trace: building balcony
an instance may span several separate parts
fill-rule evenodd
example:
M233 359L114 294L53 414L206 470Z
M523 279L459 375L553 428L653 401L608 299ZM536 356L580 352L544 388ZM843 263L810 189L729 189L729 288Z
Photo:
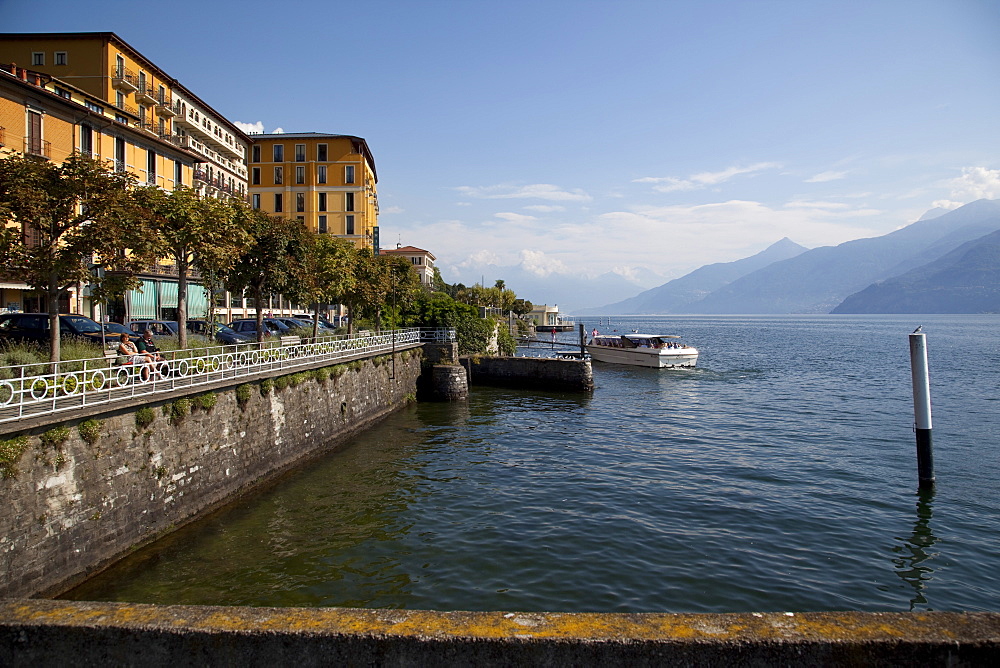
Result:
M165 117L173 117L177 116L179 112L175 110L174 106L169 99L162 101L157 101L156 106L156 113Z
M134 72L126 68L117 70L112 78L112 84L114 88L127 94L135 92L139 90L138 79Z
M51 159L51 146L49 141L45 141L35 137L25 137L23 150L24 154Z
M136 103L155 104L156 102L155 92L153 88L139 85L135 93Z
M114 106L115 108L133 116L137 115L137 109L123 102L122 104L115 104Z

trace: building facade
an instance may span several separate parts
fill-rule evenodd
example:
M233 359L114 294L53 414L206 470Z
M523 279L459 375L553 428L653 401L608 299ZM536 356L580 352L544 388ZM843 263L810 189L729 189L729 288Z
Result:
M435 256L429 251L411 246L398 246L394 249L384 249L379 252L384 255L394 255L405 257L409 261L416 271L420 279L421 284L426 287L433 287L434 281L434 276Z
M104 162L109 169L129 172L142 183L154 184L167 190L192 185L200 156L158 136L150 135L129 119L122 119L118 111L105 103L103 99L49 75L9 64L0 64L0 159L23 153L60 164L75 151ZM44 311L44 305L28 286L9 273L0 279L0 310ZM88 290L84 287L70 291L59 309L64 312L93 313ZM155 267L149 270L154 274L167 269Z
M329 234L349 240L358 248L372 248L377 245L378 210L377 177L373 158L365 140L361 137L318 133L250 134L252 142L249 161L251 206L273 215L301 219L314 234Z

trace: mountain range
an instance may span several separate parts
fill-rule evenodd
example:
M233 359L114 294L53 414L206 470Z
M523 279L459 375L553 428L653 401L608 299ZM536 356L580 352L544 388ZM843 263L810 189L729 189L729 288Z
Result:
M951 211L932 210L915 222L886 235L807 250L785 238L756 255L733 262L706 265L686 275L622 301L575 311L580 314L651 314L674 313L706 314L853 313L915 313L1000 312L1000 211L1000 201L979 200Z

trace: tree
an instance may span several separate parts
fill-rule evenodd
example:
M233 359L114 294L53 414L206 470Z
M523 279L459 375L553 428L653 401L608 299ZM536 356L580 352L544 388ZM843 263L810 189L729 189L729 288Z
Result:
M179 188L169 192L150 185L137 191L137 200L145 211L151 224L148 229L153 231L162 256L171 258L177 268L177 332L180 348L187 348L187 307L188 273L192 268L208 274L223 271L247 242L246 233L237 223L237 216L231 204L211 197L203 198L190 188Z
M342 297L350 312L349 331L353 331L354 324L359 317L372 320L377 330L381 330L381 316L391 297L404 301L408 300L419 286L419 279L412 265L404 257L375 255L367 249L357 251L353 268L354 284Z
M293 270L294 279L286 294L297 301L311 304L313 308L313 337L318 336L320 304L336 303L353 288L354 280L353 270L356 252L354 246L349 241L327 235L314 235L303 228L301 232L303 238L298 244L300 251L295 259Z
M155 247L143 236L141 226L137 224L138 210L134 202L134 178L126 173L109 171L95 160L75 153L60 165L28 156L16 156L0 161L0 226L7 227L12 224L20 229L20 248L11 255L11 262L25 282L44 294L49 315L50 333L50 362L59 361L60 353L59 301L74 284L99 283L105 274L116 273L126 288L138 285L134 274L153 260Z
M234 257L247 243L247 234L237 223L238 217L231 203L213 198L203 198L190 188L182 187L169 192L150 185L137 190L137 200L143 208L151 224L148 229L152 230L163 257L169 257L175 264L178 275L178 300L177 313L179 344L182 349L187 345L187 309L188 271L193 268L208 274L224 272Z
M296 251L295 245L301 240L304 226L301 221L271 216L264 212L241 205L236 210L236 219L250 240L234 258L225 273L225 283L229 291L240 294L248 291L256 302L257 342L263 341L263 303L265 295L292 291L292 264L289 260L289 251Z

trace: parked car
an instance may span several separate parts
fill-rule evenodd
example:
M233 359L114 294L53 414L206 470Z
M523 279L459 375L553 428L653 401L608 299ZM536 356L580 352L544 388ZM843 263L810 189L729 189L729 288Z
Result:
M257 331L257 324L255 319L238 319L229 323L229 327L239 334L246 335L256 341ZM273 336L280 336L282 330L276 325L274 325L265 318L264 323L265 330L264 333L264 339Z
M332 333L336 328L332 325L331 325L327 319L321 316L319 319L319 328L320 332ZM312 328L313 326L313 322L312 315L300 315L302 314L293 316L294 319L302 321L306 323L307 327Z
M274 318L273 319L286 325L290 329L307 329L311 330L313 327L313 323L309 320L287 317Z
M134 334L141 336L147 329L152 331L154 337L176 337L178 333L178 325L176 321L140 320L142 321L132 321L127 324Z
M122 333L126 333L130 335L135 335L134 331L119 323L111 322L104 322L102 324L104 328L106 337L111 338L118 339Z
M49 320L49 313L10 313L0 316L0 340L14 342L30 342L41 343L50 341ZM74 314L59 314L60 338L67 338L74 337L100 345L101 341L102 328L100 324L85 316Z
M204 320L187 320L187 327L188 331L196 335L208 337L210 332L214 334L214 341L227 345L250 342L256 339L254 337L240 333L227 326L220 323L210 323Z

